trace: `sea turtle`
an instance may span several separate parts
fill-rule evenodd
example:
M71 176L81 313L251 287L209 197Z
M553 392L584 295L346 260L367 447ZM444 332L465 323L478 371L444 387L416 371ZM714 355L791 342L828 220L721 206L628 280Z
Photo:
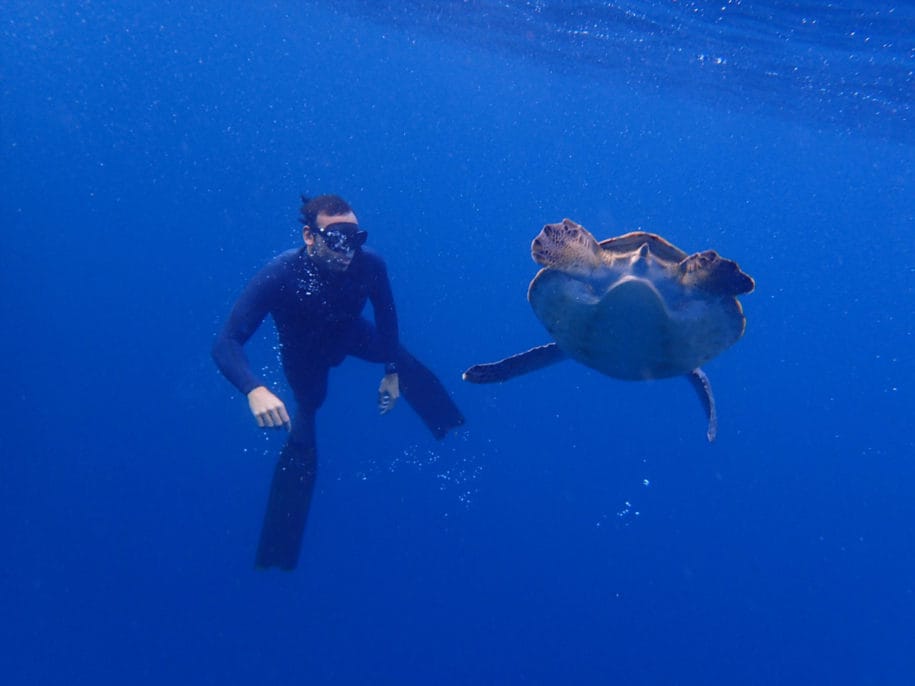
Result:
M566 218L561 223L547 224L532 243L532 259L543 267L529 285L528 301L555 341L492 363L475 365L464 372L464 380L475 383L500 382L550 365L569 357L614 378L636 381L686 375L700 396L708 418L707 438L714 441L718 421L710 382L700 367L737 341L744 333L746 321L737 296L754 290L754 281L733 261L722 258L712 249L689 256L657 234L638 231L598 242L584 227Z

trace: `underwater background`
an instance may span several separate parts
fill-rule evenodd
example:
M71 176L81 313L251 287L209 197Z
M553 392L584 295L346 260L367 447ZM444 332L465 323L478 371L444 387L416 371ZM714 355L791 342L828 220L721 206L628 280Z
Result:
M0 7L0 286L3 417L0 423L0 682L7 684L555 684L912 684L915 673L915 3L739 1L523 2L11 2ZM320 472L299 568L292 573L254 571L253 557L274 461L284 437L256 429L243 398L217 373L209 353L213 337L246 280L273 255L300 243L299 194L339 193L349 200L389 268L404 343L441 376L468 419L461 430L436 443L404 402L383 418L374 406L381 367L350 359L332 372L329 398L318 416ZM535 270L528 247L542 225L570 217L602 238L639 228L661 234L688 253L714 248L756 278L757 291L741 298L749 322L745 338L706 366L718 400L719 436L711 445L694 391L682 380L618 382L570 362L501 385L470 386L460 371L549 340L524 297ZM246 347L250 357L288 400L269 320Z

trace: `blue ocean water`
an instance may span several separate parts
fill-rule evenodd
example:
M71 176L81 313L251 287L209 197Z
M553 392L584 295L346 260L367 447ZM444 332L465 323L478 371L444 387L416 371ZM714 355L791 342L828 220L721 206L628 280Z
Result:
M0 289L4 325L0 351L7 398L0 427L3 566L0 575L0 682L7 684L435 683L440 684L909 684L915 682L915 239L915 5L911 2L491 2L275 2L238 6L168 2L13 2L0 7ZM335 370L318 425L321 472L298 571L255 572L252 559L280 436L261 433L208 356L213 337L246 280L273 255L300 242L296 221L300 193L336 192L350 200L391 272L404 342L441 376L468 419L462 430L436 443L404 403L384 418L374 409L379 367L352 360ZM706 366L719 404L720 437L709 446L694 392L680 380L626 384L569 363L495 387L463 384L461 370L547 341L524 296L533 275L529 243L544 223L571 217L602 238L638 228L660 233L688 252L715 248L756 278L757 290L742 299L749 323L745 339ZM250 356L285 395L273 331L265 325L248 347Z

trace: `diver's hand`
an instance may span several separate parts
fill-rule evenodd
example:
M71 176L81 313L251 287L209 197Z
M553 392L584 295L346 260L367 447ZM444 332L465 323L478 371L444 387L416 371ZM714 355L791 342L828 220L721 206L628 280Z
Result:
M258 386L247 394L250 409L260 427L284 427L288 430L290 426L290 419L284 404L280 399L264 386Z
M381 381L378 393L379 394L378 401L379 411L382 415L388 413L394 406L400 394L399 389L399 376L395 373L385 375Z

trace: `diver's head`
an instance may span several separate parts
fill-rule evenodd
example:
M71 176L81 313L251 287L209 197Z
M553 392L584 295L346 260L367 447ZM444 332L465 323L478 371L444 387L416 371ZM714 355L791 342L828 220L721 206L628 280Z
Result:
M301 219L304 223L302 235L309 255L320 264L334 271L345 271L367 238L367 233L360 229L357 218L348 203L337 195L323 195L312 199L302 197Z

